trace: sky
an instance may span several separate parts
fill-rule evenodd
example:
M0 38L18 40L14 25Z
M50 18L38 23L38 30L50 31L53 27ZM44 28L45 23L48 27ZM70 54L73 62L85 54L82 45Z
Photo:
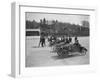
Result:
M50 21L53 20L57 20L61 22L67 22L68 23L81 25L81 22L85 20L85 21L89 21L89 15L80 15L76 14L78 15L72 14L57 14L43 13L37 13L31 12L27 12L26 15L26 20L33 21L34 20L38 22L40 22L40 19L44 19L45 17L45 19Z

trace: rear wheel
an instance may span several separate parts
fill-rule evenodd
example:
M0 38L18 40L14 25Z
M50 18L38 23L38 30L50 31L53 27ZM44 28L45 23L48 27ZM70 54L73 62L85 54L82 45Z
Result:
M69 52L67 51L63 51L62 54L62 56L67 57L69 54Z

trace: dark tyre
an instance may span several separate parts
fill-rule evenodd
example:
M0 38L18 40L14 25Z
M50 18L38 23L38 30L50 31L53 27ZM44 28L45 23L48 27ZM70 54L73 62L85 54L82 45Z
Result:
M82 55L83 53L85 56L87 51L84 47L81 51Z
M67 51L59 51L57 52L58 56L67 57L69 52Z
M63 57L68 57L69 53L68 51L63 51L62 54Z

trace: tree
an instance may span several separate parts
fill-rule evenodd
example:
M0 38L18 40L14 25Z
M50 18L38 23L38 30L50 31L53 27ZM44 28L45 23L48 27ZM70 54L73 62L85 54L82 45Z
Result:
M82 26L85 27L89 27L89 22L87 21L82 21Z

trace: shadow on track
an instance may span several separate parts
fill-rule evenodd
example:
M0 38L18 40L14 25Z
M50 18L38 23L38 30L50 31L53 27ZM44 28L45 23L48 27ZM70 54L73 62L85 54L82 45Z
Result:
M72 58L78 56L82 56L78 54L74 54L74 55L62 56L52 56L52 58L56 60L68 58Z

